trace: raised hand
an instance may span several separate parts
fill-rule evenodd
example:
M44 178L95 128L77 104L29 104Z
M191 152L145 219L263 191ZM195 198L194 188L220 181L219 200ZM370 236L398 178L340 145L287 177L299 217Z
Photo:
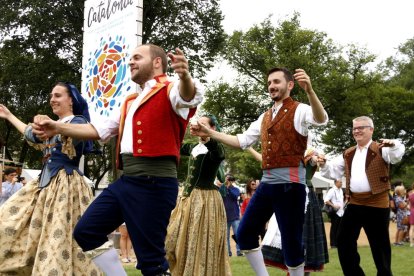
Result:
M7 107L2 104L0 104L0 117L6 119L11 115L11 113Z
M296 69L295 72L295 74L293 75L295 79L301 88L305 90L306 93L310 93L312 90L312 88L310 78L307 74L303 69Z
M167 54L171 61L171 68L173 68L174 72L178 75L181 80L185 80L191 78L189 71L189 68L188 61L185 57L183 51L178 48L175 49L176 53L174 54L170 52Z

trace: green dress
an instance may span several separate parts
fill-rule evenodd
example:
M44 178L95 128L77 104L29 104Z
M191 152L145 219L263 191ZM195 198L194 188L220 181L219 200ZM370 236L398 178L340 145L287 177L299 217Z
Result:
M182 144L181 155L191 156L188 166L188 175L184 185L182 194L178 199L177 205L172 213L167 231L166 250L172 275L212 275L231 275L231 271L227 253L226 235L227 227L226 216L223 201L214 182L217 175L220 170L220 165L225 156L224 146L211 138L206 144Z

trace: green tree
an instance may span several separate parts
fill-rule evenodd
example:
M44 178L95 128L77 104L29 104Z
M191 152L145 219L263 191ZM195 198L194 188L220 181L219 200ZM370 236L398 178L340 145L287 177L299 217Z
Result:
M414 78L412 77L414 73L414 38L410 38L404 43L399 46L396 56L390 57L386 60L382 69L391 76L389 82L395 85L401 86L410 91L414 91Z
M65 1L61 0L24 0L20 1L4 0L0 12L0 102L5 103L14 114L25 122L32 121L33 116L40 113L52 116L48 101L50 90L54 83L59 80L70 80L80 88L81 75L84 0ZM221 23L222 17L217 0L197 1L171 0L155 1L144 0L144 10L143 43L149 42L157 44L168 50L177 47L183 48L189 58L191 68L196 76L204 76L222 43L224 39ZM15 158L33 168L40 168L40 153L33 150L21 139L19 134L7 123L0 121L0 139L6 146L7 158ZM92 178L96 179L102 176L93 174ZM110 161L110 157L104 156L103 160ZM107 163L103 168L109 168L111 164ZM91 168L90 172L96 172L95 168ZM98 162L88 163L103 165ZM103 153L107 152L104 148Z
M79 87L82 50L83 1L13 1L5 0L2 4L2 8L0 12L0 89L1 93L0 102L5 103L23 122L31 122L34 115L39 113L48 115L55 118L49 107L48 100L50 89L57 80L71 80ZM18 152L18 161L27 163L31 167L40 167L41 154L29 147L25 141L21 140L11 125L0 122L1 129L10 134L5 140L8 158L14 157L12 152Z
M300 15L296 13L289 19L279 22L277 26L273 26L269 18L251 28L245 32L237 31L228 37L222 53L228 63L238 72L237 83L228 83L222 80L217 82L210 86L207 92L207 99L203 107L208 111L216 114L228 133L234 134L247 129L248 125L262 113L269 108L272 103L268 97L265 78L267 70L275 66L286 67L292 70L299 68L305 69L311 79L313 87L328 113L330 120L326 127L313 129L319 139L325 146L324 150L329 153L338 154L348 147L354 144L351 131L352 119L358 116L365 115L372 116L376 125L375 139L386 137L400 138L405 139L405 135L410 135L411 131L398 122L399 116L408 115L407 111L391 109L393 112L387 112L388 107L381 104L385 101L392 103L399 96L406 95L406 89L391 88L386 82L386 74L378 69L370 69L377 58L366 49L351 44L344 46L335 44L325 33L301 28L299 19ZM247 164L238 157L238 153L234 153L234 162L228 162L230 169L240 172L248 171ZM296 85L291 95L294 99L308 104L307 95ZM407 97L402 102L408 106L412 105L411 97ZM409 74L404 77L408 80Z
M410 38L398 47L398 51L395 56L390 57L382 64L381 69L387 77L386 84L381 94L378 95L378 100L375 106L375 113L379 115L377 124L380 124L383 130L383 138L386 135L393 135L389 137L400 137L406 147L406 152L402 161L396 165L394 171L400 178L404 179L404 184L411 184L413 180L411 171L414 163L414 153L413 149L414 143L414 135L413 131L414 127L414 77L414 38Z
M190 70L198 77L204 77L207 71L212 67L214 59L221 49L224 42L224 34L222 24L223 16L219 7L219 1L215 0L160 0L156 1L148 0L144 0L143 21L143 43L150 42L163 47L168 50L172 50L176 47L182 48L190 62Z

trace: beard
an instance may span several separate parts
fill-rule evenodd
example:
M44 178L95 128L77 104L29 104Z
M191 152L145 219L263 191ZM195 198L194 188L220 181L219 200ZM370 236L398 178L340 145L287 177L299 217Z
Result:
M280 88L278 90L277 94L274 96L272 96L272 94L275 90L276 89L271 89L269 92L270 96L273 101L277 102L281 100L285 99L288 92L288 90L287 85L286 87Z
M152 79L153 71L153 66L152 62L144 65L142 65L135 71L134 75L131 76L131 78L134 82L138 84L142 87L148 80Z

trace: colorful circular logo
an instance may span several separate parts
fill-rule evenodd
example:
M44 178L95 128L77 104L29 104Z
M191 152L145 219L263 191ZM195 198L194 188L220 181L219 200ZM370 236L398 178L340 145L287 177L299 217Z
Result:
M128 47L125 43L125 38L121 36L117 36L113 41L110 36L108 41L101 37L99 47L93 52L89 52L89 57L84 69L86 72L85 85L84 89L90 110L92 110L97 114L104 116L109 116L111 112L114 108L119 108L125 96L131 88L130 74L128 72Z

